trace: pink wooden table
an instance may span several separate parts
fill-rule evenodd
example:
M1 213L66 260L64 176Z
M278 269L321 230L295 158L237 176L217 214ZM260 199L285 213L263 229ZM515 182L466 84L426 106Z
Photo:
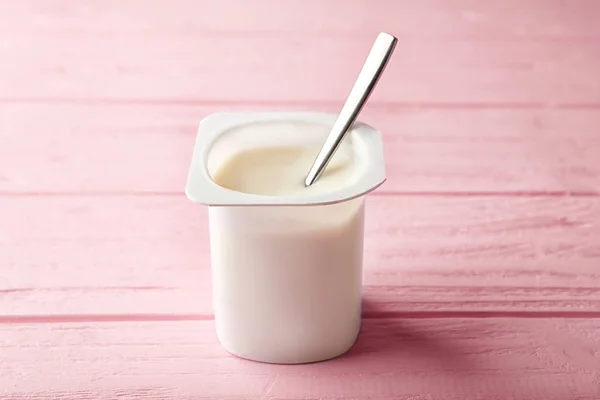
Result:
M8 399L427 399L532 399L537 400L600 399L600 2L595 0L499 0L491 2L463 0L286 0L218 1L160 0L0 0L0 399ZM183 190L198 120L219 109L285 109L338 110L375 36L381 29L399 36L397 52L362 118L384 131L389 181L368 201L363 332L350 354L331 362L304 366L274 366L243 361L228 355L218 346L213 328L206 212L186 199Z

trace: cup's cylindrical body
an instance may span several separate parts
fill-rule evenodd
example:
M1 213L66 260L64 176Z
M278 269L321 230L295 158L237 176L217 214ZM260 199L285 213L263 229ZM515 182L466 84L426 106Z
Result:
M209 214L214 306L217 335L223 346L230 352L241 357L258 361L277 363L302 363L319 361L332 358L342 354L352 347L360 330L364 221L364 196L333 205L209 207Z
M223 346L233 354L252 360L276 363L302 363L320 361L341 355L353 345L360 331L364 222L364 196L385 182L385 166L381 134L371 126L357 121L336 152L336 157L329 166L330 171L337 172L336 178L325 184L323 176L319 189L281 185L277 182L294 183L284 179L296 179L301 186L305 172L299 155L289 158L290 163L257 163L257 175L248 181L242 173L233 181L251 184L253 179L271 186L268 191L249 188L217 179L234 158L263 149L303 149L317 154L337 119L337 115L305 112L243 112L239 113L216 113L203 119L199 127L186 187L186 194L193 201L209 206L209 216L214 305L217 335ZM286 169L290 165L298 167L297 171Z

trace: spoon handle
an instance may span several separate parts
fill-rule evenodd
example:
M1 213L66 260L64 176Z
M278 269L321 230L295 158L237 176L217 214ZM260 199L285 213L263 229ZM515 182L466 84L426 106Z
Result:
M337 150L344 137L352 126L384 70L397 42L395 37L386 33L380 33L375 42L351 91L323 146L316 158L305 180L305 186L311 186L320 176Z

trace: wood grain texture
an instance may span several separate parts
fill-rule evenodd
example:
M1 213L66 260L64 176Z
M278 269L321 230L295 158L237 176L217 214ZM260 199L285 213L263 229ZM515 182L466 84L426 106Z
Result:
M377 316L376 312L399 313L458 311L475 312L600 312L600 198L459 197L377 196L369 199L366 229L365 280L366 315ZM206 210L191 203L183 196L91 197L0 197L0 267L5 273L0 282L0 314L14 321L25 315L114 315L143 314L212 315Z
M529 193L600 194L600 112L592 110L449 110L408 109L368 105L362 119L383 131L388 180L381 190L396 193ZM164 193L181 193L184 187L199 119L219 110L219 106L163 105L58 104L7 104L0 108L0 193ZM336 112L336 107L319 107L319 111ZM227 107L233 111L245 110L247 106ZM254 109L265 110L272 107L261 106ZM119 171L116 175L111 168Z
M5 101L36 99L41 100L66 100L107 99L145 101L174 101L236 103L271 102L285 103L342 102L354 81L372 44L373 37L257 37L242 35L237 37L120 35L56 35L3 33L3 61L0 65L0 99ZM564 42L559 41L495 40L492 45L484 41L428 41L406 38L398 45L397 56L390 63L372 97L371 102L422 104L461 104L467 106L475 103L546 107L599 107L600 103L600 83L596 78L600 63L600 47L598 41Z
M593 0L510 0L480 2L468 0L359 0L343 3L333 0L105 0L0 0L0 399L191 399L596 400L600 397L600 85L600 2ZM302 366L273 366L242 361L226 354L215 340L212 310L206 210L189 202L182 193L198 121L211 112L223 110L307 109L337 112L376 33L382 29L400 37L398 50L362 118L384 131L389 182L369 199L366 229L364 319L361 339L347 356L326 363Z
M397 320L365 320L358 343L346 356L329 362L300 366L275 366L244 361L228 355L217 343L212 321L121 323L89 323L0 326L0 344L2 348L2 376L0 391L6 400L65 398L104 400L117 398L184 399L361 399L401 400L426 399L502 399L559 400L570 399L595 400L600 392L598 368L600 321L586 319L456 319Z
M134 35L210 35L218 37L233 35L271 36L275 34L286 36L359 36L374 35L381 31L390 31L402 37L414 37L439 40L457 38L473 40L487 40L498 38L553 40L587 40L600 38L600 29L595 18L600 9L596 0L571 0L567 9L564 0L512 0L484 3L467 0L395 0L391 2L387 0L353 1L341 7L336 0L263 0L247 1L225 0L212 1L178 0L169 1L169 7L164 7L163 0L106 0L101 3L72 0L55 0L51 2L1 0L0 6L4 12L0 17L4 31L21 33L37 32L55 35L125 34Z

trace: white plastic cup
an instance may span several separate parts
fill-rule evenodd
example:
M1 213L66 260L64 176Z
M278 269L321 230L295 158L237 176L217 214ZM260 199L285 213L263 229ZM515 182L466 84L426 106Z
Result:
M319 149L335 120L335 115L301 112L269 113L224 113L214 114L201 121L185 193L192 200L209 206L209 225L215 321L218 339L225 349L239 357L262 362L293 364L321 361L337 357L351 348L360 331L365 195L385 182L384 160L380 133L368 125L357 123L338 151L350 155L354 160L355 169L348 185L330 192L303 196L265 196L236 192L217 185L212 179L216 171L232 157L242 151L264 147L297 146ZM285 134L298 131L297 125L302 125L301 134Z

